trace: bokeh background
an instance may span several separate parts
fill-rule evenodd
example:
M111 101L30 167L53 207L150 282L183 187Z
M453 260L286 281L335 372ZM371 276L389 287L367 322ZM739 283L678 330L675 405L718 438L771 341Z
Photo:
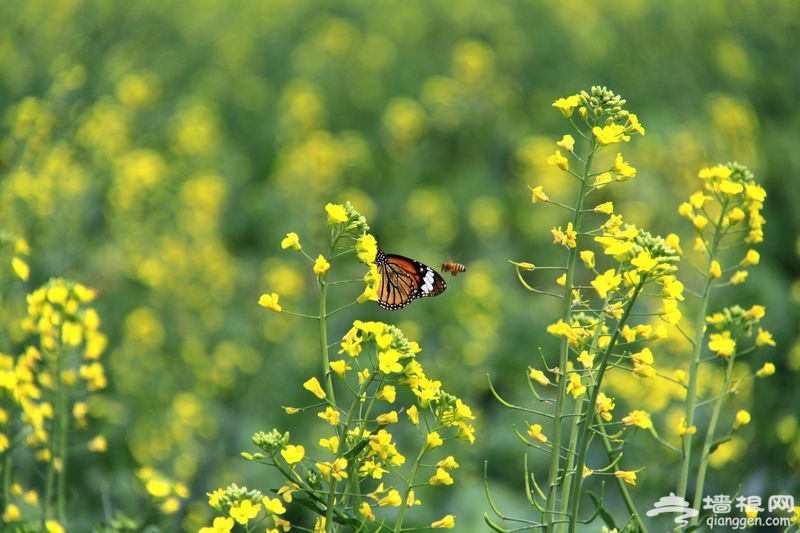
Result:
M275 485L270 473L238 458L253 432L277 426L311 442L315 419L288 418L279 407L307 402L301 383L321 370L310 325L257 307L259 294L275 290L286 308L313 311L316 286L309 265L278 246L287 231L297 231L311 254L324 251L324 204L348 200L368 218L384 249L435 265L452 259L468 266L443 295L391 313L369 303L339 314L328 329L334 339L356 318L395 322L422 345L425 368L474 408L478 418L477 444L461 452L456 486L427 496L434 503L419 524L453 511L462 530L482 530L483 461L490 456L489 483L500 506L516 515L531 513L523 495L522 448L512 430L522 420L501 408L488 392L487 375L510 400L526 401L526 366L539 364L539 348L553 346L543 327L557 318L556 304L522 290L507 259L546 264L561 261L548 229L565 221L558 209L531 205L529 186L544 184L550 196L570 202L570 180L544 162L567 127L552 101L599 83L624 96L648 132L622 148L639 173L636 179L608 193L625 217L657 233L690 231L676 216L677 204L695 190L698 169L734 159L748 166L768 191L762 261L746 283L715 303L764 304L778 346L747 361L754 370L770 359L778 366L775 377L745 386L736 406L751 409L754 419L711 473L709 491L800 495L800 435L798 424L800 349L798 342L800 187L800 119L797 102L800 79L800 2L787 1L541 2L306 0L190 1L13 0L0 3L0 228L31 243L31 289L53 276L71 277L99 290L97 305L110 340L107 362L110 386L92 405L94 430L107 435L110 450L102 456L76 455L70 483L70 523L80 531L119 512L142 517L149 500L133 472L145 464L189 485L192 496L165 523L174 530L196 528L209 518L205 493L233 481L263 490ZM652 465L633 494L644 510L675 486L675 464ZM25 307L19 286L3 300L8 353L21 345L14 312ZM671 421L669 393L656 388L617 407L650 407ZM660 452L644 433L637 467ZM342 304L357 292L339 294Z

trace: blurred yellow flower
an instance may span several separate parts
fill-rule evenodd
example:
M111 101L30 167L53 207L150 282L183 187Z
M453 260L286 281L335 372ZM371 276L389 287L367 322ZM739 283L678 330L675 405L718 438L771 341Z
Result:
M314 273L318 276L322 275L330 269L330 265L323 255L320 254L316 259L313 269Z
M553 102L552 106L560 110L565 117L570 118L573 113L575 108L580 104L580 100L578 95L572 95L566 98L560 98Z
M636 472L630 471L623 471L619 470L615 472L615 477L622 479L626 483L635 486L637 479Z
M272 310L276 312L282 312L282 307L278 304L279 295L275 293L269 294L265 293L260 296L258 304L263 307Z
M339 204L328 203L325 207L327 214L327 221L329 225L347 222L348 218L347 213L343 205Z
M291 248L299 252L302 249L299 238L298 234L294 232L289 232L286 236L281 242L281 248L284 249Z
M317 398L322 399L326 398L326 394L316 377L313 377L303 383L303 388L313 393Z
M282 457L286 460L287 464L292 465L296 464L304 458L305 454L305 448L301 445L297 445L287 444L280 452Z
M440 528L453 529L455 526L455 515L449 514L440 519L431 523L431 528Z

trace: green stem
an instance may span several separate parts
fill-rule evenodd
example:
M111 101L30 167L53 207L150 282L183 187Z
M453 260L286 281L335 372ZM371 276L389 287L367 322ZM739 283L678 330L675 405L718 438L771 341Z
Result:
M728 388L730 384L734 361L736 355L735 353L729 357L726 365L724 378L719 397L715 401L708 427L705 437L700 460L695 488L694 509L701 509L705 479L708 466L708 460L713 442L717 424L724 400L728 393ZM699 517L693 517L690 524L696 524Z
M603 353L595 375L595 382L589 399L586 405L585 414L582 418L581 436L578 449L578 458L575 470L575 478L570 496L569 531L574 533L577 523L582 485L582 475L591 438L593 412L596 407L596 402L605 373L607 369L610 356L620 336L621 327L626 323L636 301L648 277L643 274L631 297L608 345Z
M326 393L330 404L335 408L337 404L335 399L332 376L329 364L329 355L327 329L327 293L328 287L323 275L319 280L320 285L319 322L320 344ZM330 533L334 531L334 521L333 521L337 482L331 474L330 487L326 509L326 531ZM340 449L347 433L339 435L340 441Z
M618 489L622 497L628 511L635 523L636 531L643 533L647 533L647 529L641 520L632 498L625 482L621 479L615 477ZM595 418L597 426L597 432L601 438L602 443L610 462L615 461L614 453L614 449L605 428L605 423L599 415L596 415Z
M559 493L558 489L561 470L561 454L562 427L564 420L564 407L566 392L566 370L568 361L569 349L567 339L562 337L560 346L559 361L559 369L558 394L554 412L553 444L551 454L548 481L548 491L544 521L547 531L554 531L554 525L560 521L556 516L556 504L559 499ZM573 218L573 230L579 231L585 197L587 190L588 177L596 147L596 141L592 139L588 156L584 166ZM577 248L569 248L563 297L564 306L562 318L565 323L570 324L572 313L572 301L571 288L573 284L577 253ZM565 471L564 478L570 474Z
M695 329L693 337L693 347L689 369L686 398L685 413L684 417L687 429L693 427L695 422L695 413L697 406L697 395L700 361L706 329L706 316L708 309L713 279L710 273L710 266L717 256L723 235L717 230L714 235L709 251L708 261L705 271L705 278L698 311L695 316ZM693 433L687 430L682 439L682 451L681 472L679 480L677 496L684 499L687 492L691 467L691 452L693 437ZM722 221L726 211L724 203L715 228L722 228Z
M398 513L394 529L394 533L399 533L402 529L402 524L406 510L408 507L406 504L414 483L415 476L420 465L423 457L427 450L427 442L423 444L413 465L408 479L406 488Z
M708 307L712 278L707 274L700 300L700 306L695 318L695 329L693 337L693 347L689 369L684 417L686 428L694 427L697 399L697 392L699 376L699 367L706 327L705 318ZM682 438L682 450L681 473L677 493L678 497L685 498L688 486L691 462L691 450L693 437L692 432L687 431Z

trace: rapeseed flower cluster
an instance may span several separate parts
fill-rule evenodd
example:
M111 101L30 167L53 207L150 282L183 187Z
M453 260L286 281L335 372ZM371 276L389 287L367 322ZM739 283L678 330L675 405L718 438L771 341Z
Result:
M328 429L315 445L294 441L290 432L257 432L252 439L260 451L242 453L245 459L275 468L284 479L284 486L272 492L288 506L299 503L316 515L313 531L334 531L341 527L370 530L378 522L395 521L395 530L401 527L407 510L423 504L416 492L420 486L449 486L456 482L453 471L460 466L453 456L445 454L450 440L476 441L473 411L459 398L447 392L443 381L429 377L417 355L422 349L394 325L376 321L355 320L339 342L334 356L327 341L327 319L331 313L326 306L328 290L343 283L333 279L339 257L352 254L368 268L362 280L347 280L365 285L363 291L349 305L376 299L381 280L375 262L377 243L364 217L350 204L326 204L329 253L315 255L308 253L298 234L290 231L281 242L281 249L299 252L309 262L320 289L320 310L315 317L288 310L279 300L279 293L264 293L258 303L273 312L315 318L319 323L324 377L311 376L301 385L315 402L302 407L283 406L289 416L310 412ZM247 525L260 521L261 504L274 521L275 528L289 528L289 523L276 510L270 515L261 493L251 493L234 486L212 493L211 506L222 513L210 528L225 528L235 522ZM456 522L453 514L431 523L434 528L453 528ZM415 435L416 447L408 450L409 435ZM392 513L384 513L383 508L394 508Z
M68 456L75 453L73 432L90 429L91 396L105 389L109 385L101 358L109 341L101 329L100 315L92 305L96 292L82 284L56 277L27 296L27 314L20 325L29 338L29 344L19 356L0 354L0 395L3 399L3 406L0 410L0 458L9 476L24 478L25 468L12 468L24 450L42 466L42 487L24 490L18 482L12 494L4 490L3 520L8 524L47 518L55 532L66 524L65 503ZM107 448L105 436L98 434L85 441L83 449L91 453L103 453ZM20 268L18 263L13 269L20 278ZM18 244L17 253L22 252Z
M625 485L636 485L645 467L623 471L623 450L638 428L681 457L678 492L685 496L689 479L691 442L698 431L694 416L698 403L700 354L705 348L723 363L718 382L704 384L711 396L702 399L713 406L693 492L700 499L710 455L750 422L749 411L738 409L726 430L718 431L723 401L741 386L732 373L734 359L760 346L775 345L770 333L759 326L765 310L758 304L746 309L736 305L706 316L711 290L745 283L749 267L759 263L759 253L750 247L763 239L765 193L745 167L734 162L700 170L701 188L679 207L679 213L690 220L695 234L694 250L702 256L703 287L688 291L677 266L685 255L678 235L657 236L624 220L611 201L589 204L596 192L636 177L638 172L619 151L606 165L600 157L602 151L631 141L632 136L646 133L637 116L625 110L625 100L604 87L596 87L555 101L553 105L573 124L577 135L564 134L546 163L579 181L578 194L571 206L563 204L541 185L531 186L533 204L558 206L572 214L566 225L552 228L553 243L566 251L566 266L538 267L527 261L513 261L523 286L535 293L561 297L563 315L546 330L561 340L558 361L551 364L544 355L545 368L528 367L528 375L536 402L553 405L552 411L540 408L522 410L537 413L537 423L527 422L527 435L518 434L525 444L550 452L551 460L547 486L536 486L534 503L542 513L542 522L530 523L533 527L558 527L565 515L571 532L576 526L586 477L613 474L616 485L634 521L639 514ZM684 401L683 416L675 427L681 448L658 436L662 413L646 409L657 401L645 401L630 392L638 386L666 393L657 397L662 409L672 399ZM677 337L692 340L693 353L688 369L674 369L674 361L661 360L662 340ZM559 270L555 283L562 289L556 293L536 289L528 280L531 272ZM687 295L700 296L693 340L685 331ZM607 465L586 465L595 459L587 453L592 441L601 441L609 461ZM774 365L766 363L753 377L766 377L774 373ZM633 408L617 416L618 405L624 402ZM578 153L576 138L583 140L587 150ZM668 392L660 383L669 383L676 391ZM575 420L568 431L563 421ZM553 420L550 430L541 422ZM748 246L743 254L737 246Z

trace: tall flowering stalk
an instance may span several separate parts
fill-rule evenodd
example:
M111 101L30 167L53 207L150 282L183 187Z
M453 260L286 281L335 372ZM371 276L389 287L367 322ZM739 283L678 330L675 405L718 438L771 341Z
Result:
M692 352L689 367L684 421L680 430L682 457L677 494L683 498L690 489L695 494L694 507L700 509L709 457L716 445L721 443L734 431L749 420L749 415L739 415L730 428L720 432L718 426L723 405L736 393L738 382L733 375L734 364L758 346L774 345L771 334L758 326L765 313L764 306L756 305L748 309L736 305L708 315L708 311L714 291L746 282L749 267L758 263L761 256L751 246L762 241L764 220L761 212L766 193L748 169L736 162L703 169L698 173L703 186L678 208L680 215L690 220L695 234L695 250L699 256L697 268L701 275L694 331L691 336ZM723 368L723 379L712 397L699 398L699 378L701 364L720 364ZM698 461L693 462L693 444L697 431L696 420L702 404L711 404L710 412ZM755 375L763 378L771 373L767 367ZM693 468L697 468L694 486L690 487ZM704 362L701 356L707 352L715 356Z
M560 319L546 329L561 340L558 356L544 368L530 367L528 375L539 409L510 406L553 423L548 431L541 423L529 424L527 435L519 435L525 444L550 453L550 465L546 485L535 484L530 498L540 515L538 520L508 518L497 510L501 518L523 522L535 528L574 531L579 520L584 479L593 474L613 476L635 524L640 520L625 484L636 485L636 470L623 470L618 425L647 427L650 416L638 410L614 422L614 399L604 392L604 379L611 369L648 378L655 375L652 353L644 344L667 336L664 323L637 322L642 315L649 320L660 312L669 323L677 318L668 314L683 290L674 277L678 253L667 241L623 221L611 202L599 202L597 191L635 178L637 171L618 153L607 156L608 149L630 141L632 135L645 133L635 114L626 111L624 99L603 87L594 87L589 91L558 100L553 104L571 124L574 134L564 134L548 162L573 176L578 184L577 193L570 207L554 199L540 186L532 187L532 203L547 203L566 209L571 217L566 226L552 228L553 242L566 250L563 266L539 268L528 262L515 262L519 279L532 292L559 296L564 305ZM560 293L533 288L525 273L532 270L558 271L562 273L556 280ZM589 465L588 450L597 440L609 457L606 465ZM654 301L650 313L634 314L634 309L645 296ZM503 530L487 516L486 520L494 529ZM540 394L536 387L542 387L550 393ZM616 424L613 431L607 431L608 424Z
M566 226L551 229L555 244L567 249L564 266L538 268L528 262L514 262L520 282L531 292L560 297L563 303L562 317L546 329L562 341L556 363L544 354L546 368L529 367L528 374L537 407L510 405L496 394L503 404L537 418L519 438L527 445L551 454L547 485L541 486L531 474L528 496L540 516L536 519L507 517L493 504L493 509L500 518L547 531L576 531L577 525L601 515L613 522L601 498L593 497L594 512L581 512L587 477L612 475L629 514L626 527L646 531L627 486L636 485L639 468L623 468L623 450L633 428L643 429L680 459L679 497L694 491L693 509L701 509L709 456L751 418L742 408L727 427L720 424L727 412L723 411L744 377L733 373L735 362L758 346L775 345L770 334L758 326L765 311L759 304L746 309L736 305L708 315L712 291L745 282L748 267L758 263L760 254L748 246L762 240L764 220L760 213L766 194L746 168L734 163L700 170L703 187L680 206L679 214L691 220L696 236L694 249L700 256L700 290L686 292L698 298L693 334L687 334L682 321L685 284L677 278L677 263L683 254L677 234L659 237L624 222L610 202L590 204L598 190L635 177L636 169L627 163L621 153L602 162L601 152L609 146L629 141L632 134L645 134L635 115L624 110L625 100L604 88L594 87L590 91L557 100L554 104L571 123L582 143L569 134L556 143L558 149L547 161L578 180L578 193L570 207L551 198L542 186L532 187L532 203L555 205L568 210L572 217ZM660 437L648 410L635 408L622 417L613 412L620 398L614 398L605 382L611 373L631 373L636 380L665 379L686 389L685 416L677 428L679 447ZM673 331L689 340L693 346L688 370L657 371L657 341L665 338ZM561 271L556 283L562 287L560 294L533 287L529 271ZM699 384L700 364L721 364L721 382ZM595 442L609 460L605 465L590 464L589 449ZM699 459L691 460L695 434L703 435ZM699 410L707 410L707 424L701 434L696 426ZM767 363L751 377L764 378L774 372L774 365ZM505 531L487 516L486 521L496 530ZM599 256L590 248L593 244L603 251ZM608 217L598 224L595 220L598 215ZM550 430L542 423L552 421Z
M79 283L57 278L27 296L28 312L21 326L34 339L18 357L0 354L0 394L2 401L0 424L0 455L3 473L3 520L5 524L38 522L41 530L62 531L67 519L67 481L69 457L76 450L74 433L88 427L90 411L88 397L104 389L107 383L101 358L107 343L106 337L100 330L100 316L90 304L95 298L95 292ZM36 488L26 490L15 478L24 463L19 458L25 449L43 466L41 494ZM106 451L106 440L101 434L86 442L89 452L102 452ZM17 265L13 268L20 278L27 278L28 270Z
M345 285L348 280L331 280L336 262L354 254L367 267L362 294L344 307L376 299L380 278L374 261L378 246L364 219L349 205L326 205L329 234L329 254L307 255L296 233L288 233L281 246L304 254L318 280L320 299L318 315L307 315L284 310L277 293L265 293L258 302L267 309L318 321L323 379L312 376L301 385L315 402L301 407L284 407L287 414L298 416L313 412L330 433L313 445L294 440L290 432L275 430L253 434L253 442L260 451L243 453L245 459L274 468L282 475L285 484L270 495L234 485L210 493L209 503L219 514L211 526L200 531L228 531L236 521L249 531L266 518L269 532L292 527L283 516L289 505L306 507L315 517L314 532L353 531L401 531L407 511L422 504L415 491L424 485L436 486L454 484L453 471L460 466L452 455L445 455L450 439L474 441L471 409L458 398L446 392L441 381L428 377L416 355L422 349L397 327L380 322L356 320L342 338L334 355L328 341L327 318L344 308L327 309L327 290ZM416 436L416 449L402 450L395 436L404 426ZM449 514L429 525L435 528L453 528L456 517Z

